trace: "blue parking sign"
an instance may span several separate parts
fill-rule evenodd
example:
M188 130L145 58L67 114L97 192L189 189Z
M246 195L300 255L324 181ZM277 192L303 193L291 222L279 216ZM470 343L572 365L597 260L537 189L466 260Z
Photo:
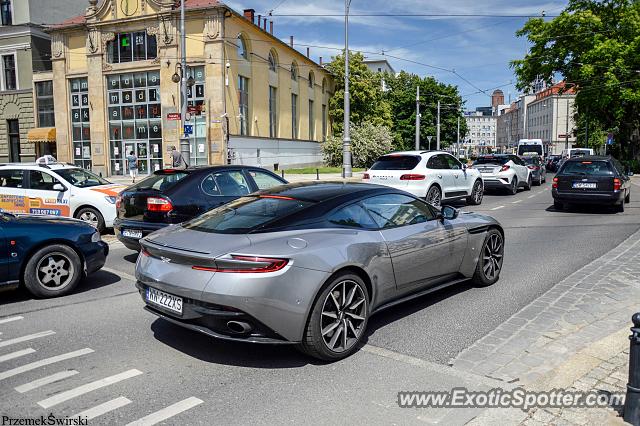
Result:
M184 133L185 135L189 135L193 134L193 125L189 125L185 124L184 127Z
M613 133L608 133L607 140L606 144L608 145L612 145L614 142L614 137Z

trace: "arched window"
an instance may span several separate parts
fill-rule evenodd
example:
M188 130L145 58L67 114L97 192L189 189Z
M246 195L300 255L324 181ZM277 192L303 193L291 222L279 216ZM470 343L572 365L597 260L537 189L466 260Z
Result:
M291 66L291 79L295 81L299 80L298 79L298 67L296 63L294 61Z
M272 49L269 53L268 60L269 71L277 72L277 61L276 54Z
M309 88L313 88L315 83L315 78L313 72L310 71L309 73L308 80L308 84Z
M246 40L242 34L239 34L237 38L237 52L238 58L241 58L248 59L248 52Z

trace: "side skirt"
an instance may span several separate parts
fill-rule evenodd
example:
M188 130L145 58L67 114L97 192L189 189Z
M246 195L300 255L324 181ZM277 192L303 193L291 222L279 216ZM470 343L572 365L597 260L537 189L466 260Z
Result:
M410 294L401 298L393 300L382 305L376 308L371 314L371 315L400 304L413 299L435 292L444 288L458 284L462 282L469 281L470 278L463 277L434 286L415 293Z

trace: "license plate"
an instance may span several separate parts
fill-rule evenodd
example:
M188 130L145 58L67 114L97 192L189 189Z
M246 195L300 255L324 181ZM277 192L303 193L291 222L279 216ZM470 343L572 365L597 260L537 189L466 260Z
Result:
M572 187L575 189L596 189L597 187L597 183L587 182L574 182Z
M140 230L131 230L125 229L123 230L122 231L122 236L127 237L139 239L142 238L142 231Z
M183 299L181 297L175 296L153 288L147 288L146 293L146 300L151 303L180 314L182 314Z

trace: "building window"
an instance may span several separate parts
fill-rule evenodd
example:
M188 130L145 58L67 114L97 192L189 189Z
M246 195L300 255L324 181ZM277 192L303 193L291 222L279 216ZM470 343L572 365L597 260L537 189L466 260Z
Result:
M198 66L189 68L187 77L192 76L195 82L194 87L187 87L188 109L191 113L191 120L185 123L193 125L193 133L190 137L190 149L191 165L205 165L209 163L208 158L206 117L202 112L205 99L205 89L204 66Z
M297 101L298 96L295 94L291 94L291 117L292 139L298 139L298 99Z
M322 140L325 141L327 137L328 120L327 113L327 107L324 103L322 106Z
M326 79L323 79L322 84L322 93L324 94L326 90Z
M296 63L295 62L291 64L291 71L290 69L291 78L292 80L297 81L298 79L298 67Z
M308 104L308 109L309 107L308 116L309 138L310 142L311 141L315 140L315 122L314 105L314 101L309 99Z
M269 86L269 114L270 136L272 138L278 138L277 131L277 88L273 87L274 86Z
M159 71L144 72L113 75L107 76L107 91L109 126L110 151L109 155L112 175L124 175L126 164L125 158L132 150L138 159L138 170L142 175L163 168L162 127L160 96L160 80Z
M308 86L309 88L313 88L315 83L315 80L313 72L309 72L308 81Z
M249 128L248 124L249 120L249 89L248 78L239 75L238 82L238 92L239 118L239 134L245 136L249 135Z
M16 72L15 59L15 54L11 54L7 55L2 55L2 62L4 82L4 90L16 90L17 88Z
M9 143L9 161L13 163L20 162L21 153L20 148L20 134L19 123L17 119L13 119L11 120L7 120L7 127Z
M248 51L245 39L242 35L238 35L237 40L237 54L238 58L243 58L248 61Z
M91 156L90 129L89 111L88 88L87 78L79 78L70 80L71 102L72 140L73 146L73 160L75 165L87 169L91 169L92 165Z
M38 127L54 127L55 125L54 103L53 98L53 86L52 81L35 82L36 96L37 118L37 123Z
M0 3L0 9L1 23L3 26L8 25L12 25L12 8L11 1L9 0L1 0Z
M269 70L275 72L277 72L277 62L275 54L275 53L273 50L269 52L268 62Z
M107 62L112 63L122 63L154 59L157 57L157 43L155 35L150 35L144 30L139 32L125 33L117 34L114 40L108 42L107 47Z

